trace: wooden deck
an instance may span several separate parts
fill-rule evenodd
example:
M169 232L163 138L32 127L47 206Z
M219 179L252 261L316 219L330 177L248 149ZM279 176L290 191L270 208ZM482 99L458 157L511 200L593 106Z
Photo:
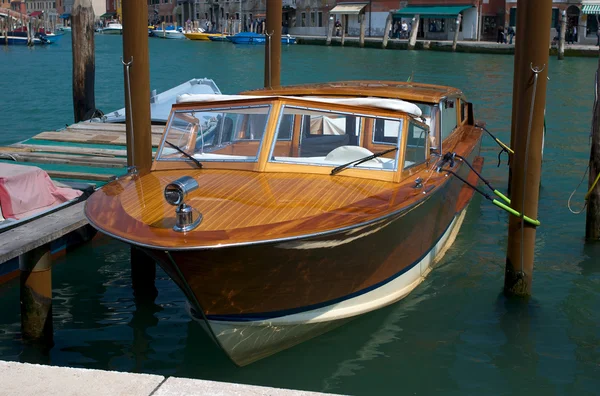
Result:
M111 124L83 122L71 125L60 131L45 131L33 137L22 142L6 146L0 146L0 162L7 162L37 166L45 170L54 181L61 182L84 181L100 186L121 175L126 172L126 133L124 124ZM152 141L153 149L157 146L164 130L164 126L152 126Z

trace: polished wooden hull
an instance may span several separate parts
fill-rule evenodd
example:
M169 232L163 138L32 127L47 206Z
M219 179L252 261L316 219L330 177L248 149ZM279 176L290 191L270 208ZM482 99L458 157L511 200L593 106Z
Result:
M456 237L473 190L453 178L436 192L407 208L374 221L337 231L309 237L217 249L163 252L147 248L148 253L155 258L186 294L197 313L196 317L206 321L208 331L236 364L245 365L332 329L358 315L386 306L403 298L419 284L429 272L433 263L440 258ZM463 165L460 173L472 183L477 184L477 177ZM480 157L474 162L477 168L481 169L482 161Z

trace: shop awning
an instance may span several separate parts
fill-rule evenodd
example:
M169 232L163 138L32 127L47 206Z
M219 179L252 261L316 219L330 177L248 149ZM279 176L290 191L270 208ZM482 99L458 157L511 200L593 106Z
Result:
M28 15L31 17L37 17L42 15L44 13L41 11L35 11L31 13Z
M331 14L348 14L353 15L360 14L361 10L369 3L340 3L328 12Z
M474 6L470 5L441 6L418 6L408 6L395 12L394 16L407 17L411 17L415 15L419 15L424 18L444 18L455 17L461 12Z
M100 18L109 18L114 17L116 16L116 12L108 12L106 13L101 15Z
M583 4L582 9L582 13L585 14L592 15L596 15L600 14L600 3L596 4Z
M62 19L69 19L71 16L71 14L69 13L64 13L59 17Z

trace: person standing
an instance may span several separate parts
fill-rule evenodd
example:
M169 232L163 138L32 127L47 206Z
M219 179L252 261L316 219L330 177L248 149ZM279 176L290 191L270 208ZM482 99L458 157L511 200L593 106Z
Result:
M497 43L504 43L504 28L503 26L499 26L498 28L497 37Z
M401 38L408 38L408 24L405 22L407 21L402 21L401 28Z
M572 44L576 43L577 41L577 25L574 25L573 28Z
M509 43L507 44L512 45L513 43L513 39L515 35L515 31L513 27L511 26L508 27L508 31Z

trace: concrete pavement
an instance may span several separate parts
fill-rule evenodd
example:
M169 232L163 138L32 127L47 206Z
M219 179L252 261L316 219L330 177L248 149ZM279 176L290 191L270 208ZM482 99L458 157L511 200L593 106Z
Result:
M182 396L186 395L199 396L240 396L244 395L255 396L272 395L277 396L309 396L326 395L321 393L220 382L172 377L166 378L159 375L140 374L75 368L48 366L24 363L0 361L0 396L76 396L80 395L91 396Z

